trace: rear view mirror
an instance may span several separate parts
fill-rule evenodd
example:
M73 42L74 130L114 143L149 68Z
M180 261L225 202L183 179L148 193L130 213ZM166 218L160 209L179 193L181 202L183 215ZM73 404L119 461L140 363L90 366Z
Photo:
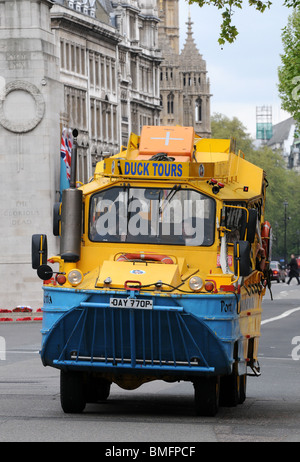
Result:
M37 269L42 265L46 265L47 263L47 236L42 234L36 234L32 236L32 267L33 269Z
M251 244L254 242L255 238L256 229L257 223L257 210L255 209L249 209L249 213L247 226L246 230L247 228L246 240Z
M54 236L59 236L60 234L61 213L61 202L58 202L54 204L53 209L53 232Z
M247 241L236 241L234 244L234 272L236 275L243 276L247 276L252 272L250 256L250 243Z

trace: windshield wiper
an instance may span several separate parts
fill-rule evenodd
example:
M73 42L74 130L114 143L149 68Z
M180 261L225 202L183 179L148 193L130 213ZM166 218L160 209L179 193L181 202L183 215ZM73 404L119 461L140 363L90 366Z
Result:
M181 189L181 185L174 185L172 189L170 190L168 194L164 200L163 204L163 208L161 205L159 208L159 215L160 217L162 213L167 204L171 201L177 192Z

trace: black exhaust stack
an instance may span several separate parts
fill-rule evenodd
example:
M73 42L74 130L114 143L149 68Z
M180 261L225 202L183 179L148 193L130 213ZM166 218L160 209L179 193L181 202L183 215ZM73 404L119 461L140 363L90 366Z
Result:
M61 223L61 229L60 252L62 259L67 262L77 262L80 258L82 224L82 191L76 188L76 176L77 154L77 143L78 129L73 129L73 145L72 150L71 165L70 188L63 191L62 196Z

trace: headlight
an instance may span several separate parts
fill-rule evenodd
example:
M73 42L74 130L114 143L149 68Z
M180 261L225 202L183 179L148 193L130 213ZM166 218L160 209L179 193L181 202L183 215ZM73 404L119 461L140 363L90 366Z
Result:
M193 276L189 281L189 285L190 289L196 292L200 291L202 289L203 285L203 281L200 277L196 276Z
M82 282L83 276L82 272L78 270L72 270L68 273L67 277L68 281L71 285L76 286Z

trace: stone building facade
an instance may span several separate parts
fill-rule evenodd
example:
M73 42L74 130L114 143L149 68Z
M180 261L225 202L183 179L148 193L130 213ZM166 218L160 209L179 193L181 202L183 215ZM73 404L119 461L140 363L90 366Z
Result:
M158 125L160 118L160 98L159 87L160 65L162 58L159 48L158 35L158 25L159 21L156 4L156 0L131 0L122 1L111 1L113 10L111 17L122 39L118 47L118 78L120 93L121 128L120 139L121 144L127 146L128 138L131 131L139 134L143 125Z
M54 33L59 50L60 66L60 80L63 85L63 109L60 113L60 127L77 128L79 133L78 140L78 157L77 170L78 180L85 183L92 176L93 166L98 158L105 152L115 153L119 145L118 101L119 91L117 83L117 51L120 38L114 27L78 10L69 8L70 1L67 6L59 4L53 5L50 15L52 32ZM76 8L77 2L72 2Z
M157 125L159 121L160 105L159 82L159 67L161 60L161 55L158 49L158 19L155 0L145 1L131 0L112 2L105 0L57 0L51 11L51 26L60 48L60 69L61 81L64 85L64 111L61 115L61 126L76 127L79 132L78 145L78 179L85 183L91 175L96 162L105 156L118 152L121 145L126 145L131 131L139 133L143 124Z

